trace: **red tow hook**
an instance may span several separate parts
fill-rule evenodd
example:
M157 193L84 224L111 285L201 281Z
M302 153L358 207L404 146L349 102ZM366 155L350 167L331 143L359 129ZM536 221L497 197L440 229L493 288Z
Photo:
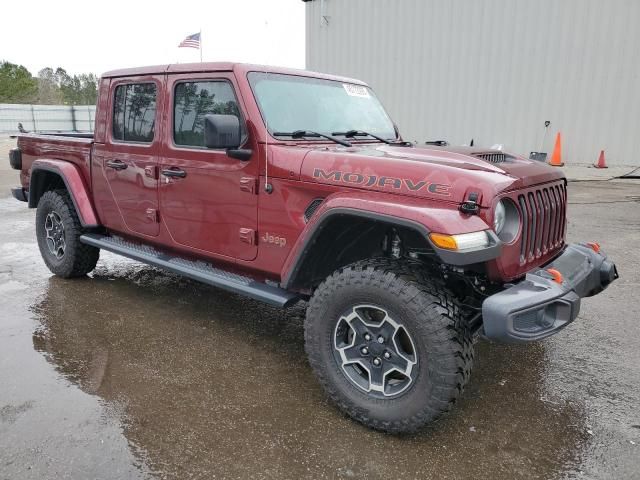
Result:
M586 245L592 249L595 253L600 253L600 244L596 242L587 242Z
M557 283L562 284L563 280L563 276L561 272L555 269L551 268L550 268L545 271L552 275L552 279Z

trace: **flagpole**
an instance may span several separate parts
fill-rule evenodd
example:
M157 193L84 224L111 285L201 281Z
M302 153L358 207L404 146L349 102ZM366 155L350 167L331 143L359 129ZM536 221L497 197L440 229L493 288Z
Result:
M202 64L202 44L203 44L202 40L202 36L201 34L202 30L200 28L199 37L200 35L200 40L199 44L200 48L200 61Z

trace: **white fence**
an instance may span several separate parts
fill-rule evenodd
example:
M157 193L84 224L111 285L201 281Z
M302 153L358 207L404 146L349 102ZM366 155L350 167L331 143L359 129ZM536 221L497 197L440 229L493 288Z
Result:
M18 123L21 123L25 131L93 131L96 107L92 105L73 106L61 105L39 105L17 104L0 104L0 132L8 132L12 133L18 131Z

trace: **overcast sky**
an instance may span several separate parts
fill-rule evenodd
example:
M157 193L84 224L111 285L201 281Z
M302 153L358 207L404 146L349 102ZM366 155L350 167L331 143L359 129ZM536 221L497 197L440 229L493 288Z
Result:
M183 0L168 1L108 0L31 0L24 2L10 0L3 5L3 21L0 27L0 59L24 65L35 75L43 67L63 67L70 73L101 73L112 69L145 65L194 62L199 61L199 53L196 49L176 47L186 36L202 30L203 48L203 61L238 61L304 68L304 3L300 0L211 0L205 1Z

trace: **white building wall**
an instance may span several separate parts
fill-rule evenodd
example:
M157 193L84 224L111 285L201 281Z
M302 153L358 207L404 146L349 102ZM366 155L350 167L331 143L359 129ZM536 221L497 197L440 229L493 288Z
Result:
M371 85L396 121L405 139L419 141L445 139L454 144L468 144L472 137L477 145L505 144L505 149L524 154L540 149L545 119L552 122L542 151L552 152L556 132L562 132L564 163L594 163L601 149L605 149L608 164L640 165L640 0L314 0L306 3L306 69L360 78Z

